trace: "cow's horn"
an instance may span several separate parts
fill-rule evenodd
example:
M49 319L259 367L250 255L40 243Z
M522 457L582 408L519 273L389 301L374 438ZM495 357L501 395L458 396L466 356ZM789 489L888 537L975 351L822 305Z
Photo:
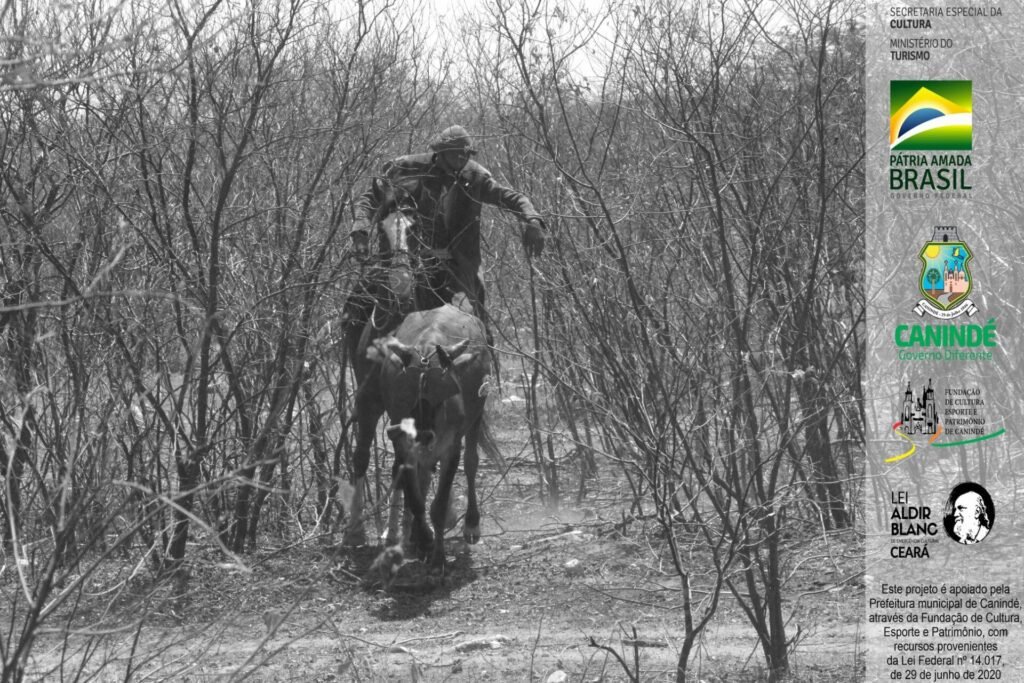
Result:
M469 347L469 340L467 339L456 344L445 347L438 345L436 347L437 354L442 368L446 370L451 368L456 358L462 354Z
M415 357L414 349L410 346L404 344L396 339L387 344L388 349L398 357L402 363L404 368L408 368L412 363Z

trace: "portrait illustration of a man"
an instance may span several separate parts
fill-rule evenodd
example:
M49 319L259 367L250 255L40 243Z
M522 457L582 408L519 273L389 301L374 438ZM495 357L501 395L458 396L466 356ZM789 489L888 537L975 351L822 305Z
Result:
M991 497L985 488L973 482L964 482L953 488L946 502L944 512L944 524L947 534L959 543L967 545L979 543L986 538L991 530L995 514Z

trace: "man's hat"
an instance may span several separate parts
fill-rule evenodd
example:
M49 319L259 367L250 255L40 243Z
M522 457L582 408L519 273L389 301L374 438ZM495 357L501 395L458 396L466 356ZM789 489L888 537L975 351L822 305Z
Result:
M477 153L476 149L472 148L472 141L466 129L458 125L453 125L443 130L429 146L433 151L438 152L453 150L465 151L471 154Z

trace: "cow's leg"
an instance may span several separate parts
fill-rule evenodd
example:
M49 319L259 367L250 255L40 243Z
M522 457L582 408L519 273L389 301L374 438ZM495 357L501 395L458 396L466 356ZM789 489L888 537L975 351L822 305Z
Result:
M449 444L441 456L441 470L439 474L435 496L431 508L431 520L435 529L443 529L446 520L453 481L458 468L460 455L460 443L457 438L453 443ZM431 565L437 568L443 568L445 563L445 555L443 539L443 533L438 533L434 541Z
M478 444L481 435L483 417L479 416L472 424L466 435L464 467L467 484L467 508L463 528L463 536L466 542L472 544L478 543L480 539L480 517L476 489L476 480L479 462Z
M350 518L343 537L343 545L348 546L365 545L367 540L363 520L364 491L366 487L366 476L370 459L370 451L377 423L383 411L380 401L368 391L357 391L356 400L356 442L353 454L353 477L352 484L354 489L352 502L350 508Z
M392 470L392 481L389 493L389 510L388 523L381 540L383 545L390 546L402 543L405 539L402 538L400 525L404 507L404 498L401 480L402 469L396 457Z
M415 431L409 432L405 419L399 424L389 428L388 433L394 447L395 459L392 471L392 484L389 494L389 511L388 528L384 539L385 544L408 543L411 549L425 556L429 552L432 535L425 521L425 495L420 488L421 470Z
M435 529L443 528L445 532L449 531L455 527L457 523L457 516L455 510L455 503L454 496L449 495L444 518L443 527L439 527L435 525ZM430 479L424 479L421 483L423 486L424 501L428 496L431 477Z
M424 558L428 556L435 541L434 535L426 518L425 496L420 482L426 481L429 485L430 473L429 468L417 465L409 468L404 472L402 477L405 499L405 506L412 516L410 536L410 543L420 557Z

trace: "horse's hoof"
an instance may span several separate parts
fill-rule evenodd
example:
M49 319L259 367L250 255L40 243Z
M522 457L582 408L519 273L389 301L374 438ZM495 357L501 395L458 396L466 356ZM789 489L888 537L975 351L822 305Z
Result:
M481 538L479 526L464 526L463 533L463 537L466 542L473 545L478 544Z
M439 575L443 578L445 574L446 562L445 555L443 551L439 553L435 550L431 555L429 560L430 574Z

